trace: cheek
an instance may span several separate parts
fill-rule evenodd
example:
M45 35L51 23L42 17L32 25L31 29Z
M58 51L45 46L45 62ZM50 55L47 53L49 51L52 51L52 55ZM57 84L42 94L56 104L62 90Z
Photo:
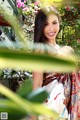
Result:
M60 25L57 25L56 28L59 32L60 29Z
M58 30L60 30L60 23L58 26Z
M45 35L47 31L47 30L46 26L43 31L44 36Z

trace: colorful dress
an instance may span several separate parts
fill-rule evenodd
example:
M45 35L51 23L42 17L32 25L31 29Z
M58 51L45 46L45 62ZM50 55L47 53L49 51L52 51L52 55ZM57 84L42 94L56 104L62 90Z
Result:
M76 73L72 73L71 76L71 89L70 87L71 91L71 97L69 110L70 114L70 120L80 120L80 72Z
M44 75L43 86L47 86L51 83L52 85L52 82L56 80L60 83L62 83L64 87L64 91L65 99L64 104L65 104L69 114L68 119L69 120L79 120L80 118L80 74L79 72L77 73L73 73L67 74L63 73L65 74L59 73L54 74L56 73L51 74L53 73L46 74L46 72ZM50 88L48 88L48 93L50 90ZM48 102L48 100L45 101Z

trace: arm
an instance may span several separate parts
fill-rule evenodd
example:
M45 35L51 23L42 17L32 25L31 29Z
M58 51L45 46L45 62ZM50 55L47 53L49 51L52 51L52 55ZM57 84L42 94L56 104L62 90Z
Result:
M43 80L43 73L41 72L33 72L33 90L37 89L42 86ZM37 116L32 115L31 118L31 120L37 120Z
M43 79L43 72L33 72L33 90L38 89L36 88L42 87Z

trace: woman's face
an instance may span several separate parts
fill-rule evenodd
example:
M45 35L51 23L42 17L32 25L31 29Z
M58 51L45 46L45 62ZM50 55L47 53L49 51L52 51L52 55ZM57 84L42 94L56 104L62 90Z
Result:
M54 41L59 31L59 21L57 16L52 14L50 14L47 18L47 20L44 25L44 30L43 31L44 35L48 40L50 42Z

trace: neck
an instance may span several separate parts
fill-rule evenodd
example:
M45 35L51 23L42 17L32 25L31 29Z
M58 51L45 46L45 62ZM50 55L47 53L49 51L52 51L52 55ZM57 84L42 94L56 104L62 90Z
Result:
M56 45L56 42L54 41L48 41L47 44L52 45Z

